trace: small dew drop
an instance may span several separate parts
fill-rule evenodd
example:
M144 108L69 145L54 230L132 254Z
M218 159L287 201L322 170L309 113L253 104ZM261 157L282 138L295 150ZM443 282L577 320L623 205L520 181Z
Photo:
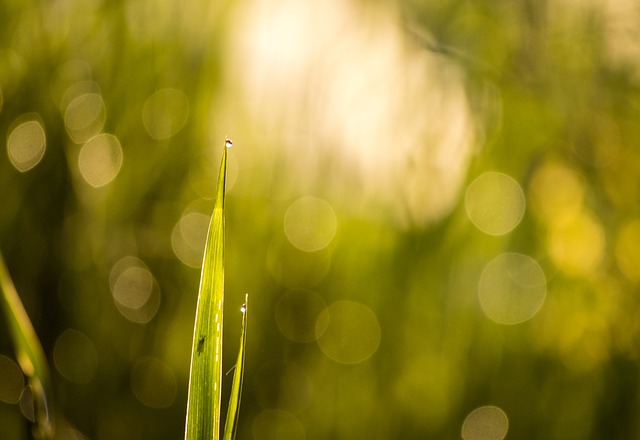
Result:
M243 314L246 313L246 304L243 304L240 309Z
M230 148L234 145L233 144L232 140L228 139L227 138L225 142L225 146L226 148Z

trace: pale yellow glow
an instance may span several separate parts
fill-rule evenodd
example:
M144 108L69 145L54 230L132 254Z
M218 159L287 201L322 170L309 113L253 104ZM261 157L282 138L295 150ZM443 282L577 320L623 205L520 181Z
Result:
M542 269L536 261L528 256L515 253L504 253L495 258L485 266L480 278L478 288L479 301L483 311L489 318L498 323L507 325L521 323L533 317L540 309L544 302L546 294L546 278Z
M501 409L495 406L484 406L475 409L466 417L463 424L461 433L464 440L501 440L505 438L508 430L508 418L505 412Z
M79 96L72 100L66 108L64 115L65 126L69 135L74 142L79 143L83 143L101 132L104 126L106 118L106 109L101 95L94 93L88 93Z
M111 292L119 312L126 318L134 322L147 323L155 316L159 308L161 297L157 282L143 261L130 255L119 260L112 268L109 277Z
M85 143L80 151L78 162L79 169L81 174L87 183L93 187L101 187L110 183L117 175L121 168L123 160L123 155L122 148L118 139L114 136L110 134L101 134L92 138L86 143Z
M171 238L171 242L173 250L178 259L186 265L195 268L201 267L209 224L210 220L208 216L199 212L188 212L183 215L173 228Z
M24 172L34 168L42 159L44 155L46 147L46 137L44 129L41 123L37 120L28 120L20 124L12 130L7 139L7 149L9 158L14 167L19 171Z
M540 220L550 227L558 227L566 223L571 222L574 217L580 213L583 204L585 188L582 177L574 170L559 162L549 162L536 170L531 180L529 191L529 195L531 202L531 207Z
M603 226L596 217L582 210L567 223L562 223L561 226L550 230L547 240L547 246L550 257L559 268L569 274L583 276L592 274L603 259L605 248L605 235Z
M290 205L284 217L284 230L287 237L291 243L299 249L308 252L318 251L329 245L335 235L337 227L337 222L335 214L330 204L323 200L315 197L307 196L297 200Z
M465 204L467 214L476 227L487 234L497 236L509 233L520 223L525 211L525 199L522 189L516 180L506 174L495 172L487 172L476 178L468 187L465 196Z
M362 9L349 2L302 2L295 0L253 0L239 8L233 28L237 33L229 40L237 42L229 52L233 54L229 69L234 86L240 86L241 95L228 97L235 106L244 105L260 138L255 143L272 149L275 144L292 165L297 187L282 190L295 191L321 181L352 199L356 190L359 203L350 203L349 208L357 209L370 202L377 207L367 213L388 216L402 224L425 224L440 218L455 207L464 180L469 159L478 136L464 88L464 77L455 64L417 46L398 23L397 11L389 3L377 3ZM317 165L323 159L331 159L331 181L327 182L326 171ZM255 160L267 159L268 163L278 156L262 152Z

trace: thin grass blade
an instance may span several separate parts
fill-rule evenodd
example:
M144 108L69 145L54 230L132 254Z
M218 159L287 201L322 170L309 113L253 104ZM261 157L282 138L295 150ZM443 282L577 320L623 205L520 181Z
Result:
M52 393L50 374L44 352L12 281L3 257L0 252L0 289L2 293L0 300L15 347L17 360L22 370L27 377L34 399L35 424L33 434L35 438L46 440L53 438L54 427L51 397Z
M231 147L231 141L227 140L223 152L217 185L215 204L209 227L203 259L193 338L185 433L185 440L219 440L222 373L222 355L224 280L224 207L227 155L227 147Z
M239 351L234 373L230 398L223 437L223 440L234 440L236 435L241 397L241 393L243 380L246 338L248 305L248 293L245 297L245 301L241 309L243 314L241 334Z

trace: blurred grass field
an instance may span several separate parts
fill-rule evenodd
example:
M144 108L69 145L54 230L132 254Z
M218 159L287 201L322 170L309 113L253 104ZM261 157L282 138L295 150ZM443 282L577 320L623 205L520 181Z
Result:
M4 0L0 6L0 249L51 366L59 440L175 439L183 437L192 334L202 254L224 136L235 141L229 153L226 210L226 313L224 372L233 367L241 326L239 309L249 291L252 306L238 439L273 440L376 439L626 439L640 437L638 365L640 253L640 52L640 9L631 1L486 2L449 0L418 2L251 0L182 3L141 0L126 2L63 0L47 2ZM0 321L0 439L27 439L32 411L5 321Z

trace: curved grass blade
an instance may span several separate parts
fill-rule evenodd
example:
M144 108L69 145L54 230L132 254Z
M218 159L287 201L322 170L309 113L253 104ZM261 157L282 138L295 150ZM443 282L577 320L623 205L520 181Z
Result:
M234 440L236 436L238 418L240 406L242 385L243 381L245 350L247 324L248 302L248 293L245 297L245 301L241 309L243 314L241 334L239 351L234 373L231 392L223 437L223 440Z
M227 140L223 152L217 185L216 199L207 237L203 260L194 329L191 360L185 432L185 440L219 440L222 372L222 355L224 280L224 207L227 153L227 148L231 146L231 141Z
M10 332L15 346L17 360L22 370L27 377L34 398L35 424L33 434L35 438L44 440L53 438L54 428L51 398L52 391L50 375L44 352L12 281L3 257L0 252L0 301L9 325Z

